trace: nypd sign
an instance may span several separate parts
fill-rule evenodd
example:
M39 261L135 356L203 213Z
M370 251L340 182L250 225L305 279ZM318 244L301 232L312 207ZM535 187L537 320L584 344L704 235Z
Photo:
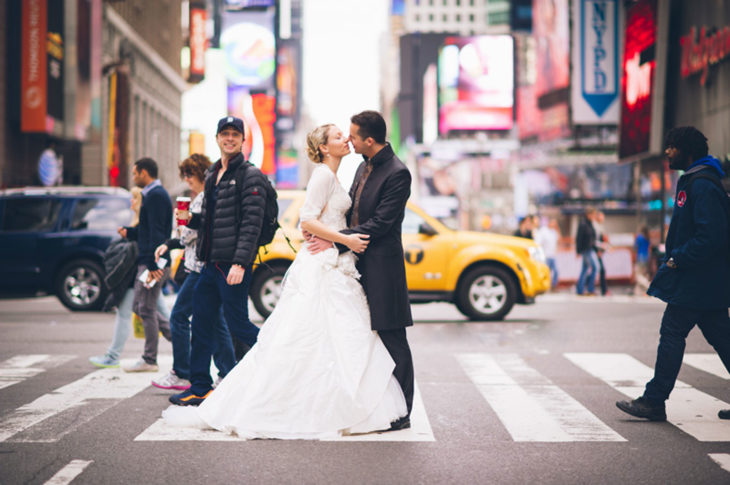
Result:
M573 0L574 15L573 32L573 64L572 98L573 124L614 124L618 123L619 105L619 8L620 0Z

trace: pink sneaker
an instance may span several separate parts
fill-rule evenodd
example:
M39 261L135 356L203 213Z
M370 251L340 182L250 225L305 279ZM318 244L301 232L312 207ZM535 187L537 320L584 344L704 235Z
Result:
M184 379L178 377L174 371L175 370L170 370L170 372L164 376L151 380L152 385L158 388L163 389L186 390L190 388L191 384L188 380Z

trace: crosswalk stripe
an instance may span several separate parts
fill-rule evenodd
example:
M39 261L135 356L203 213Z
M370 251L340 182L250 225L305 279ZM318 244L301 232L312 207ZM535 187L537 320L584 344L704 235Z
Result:
M625 439L601 421L581 404L545 377L526 364L522 358L516 354L496 354L492 356L482 353L469 353L456 356L463 369L490 405L515 441L536 442L607 441L625 441Z
M730 379L730 375L719 357L716 353L687 353L684 357L684 362L691 366L724 379Z
M710 453L708 456L714 461L722 468L730 473L730 454L718 453Z
M15 356L0 363L0 390L39 374L53 367L58 366L75 358L75 355L60 355L33 354L29 355L21 355Z
M84 471L87 466L94 461L78 460L73 460L63 468L43 485L64 485L68 484Z
M392 432L363 434L333 438L325 441L355 441L422 442L435 441L433 433L417 383L415 385L413 407L411 415L411 428ZM136 437L134 441L241 441L237 437L211 429L201 429L174 427L167 425L161 417Z
M699 441L730 441L730 422L717 419L718 410L729 407L729 405L678 380L672 393L666 404L668 421ZM628 354L612 353L565 353L565 357L582 369L605 382L616 390L631 398L635 398L643 394L645 384L653 377L653 370Z
M69 409L86 404L88 400L99 400L90 412L85 413L82 418L76 421L71 429L65 426L62 430L50 429L34 434L29 438L21 438L11 441L40 442L55 442L62 436L117 404L119 399L130 398L150 385L150 381L154 374L148 373L126 373L118 369L103 369L96 371L22 406L0 420L0 442L5 441L17 434L49 418ZM172 355L160 355L157 363L163 367L169 367L172 362Z

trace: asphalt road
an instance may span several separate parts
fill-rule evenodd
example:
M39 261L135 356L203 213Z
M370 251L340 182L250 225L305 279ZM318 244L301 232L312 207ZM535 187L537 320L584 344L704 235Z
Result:
M716 419L717 409L730 408L729 376L696 328L690 335L679 383L668 403L669 422L656 424L633 419L616 409L614 401L638 395L653 366L663 305L651 299L619 296L603 298L558 294L541 297L535 305L516 307L503 323L470 323L448 304L413 305L416 324L408 333L415 360L418 394L411 430L326 441L242 441L213 432L188 433L166 429L157 421L170 393L148 385L154 374L130 375L116 369L99 371L87 362L89 356L103 353L111 337L113 314L67 312L54 298L0 299L0 484L34 483L115 484L237 483L388 484L495 483L499 484L730 483L730 422ZM141 354L143 341L131 338L122 358L135 359ZM169 369L171 345L161 340L161 372Z

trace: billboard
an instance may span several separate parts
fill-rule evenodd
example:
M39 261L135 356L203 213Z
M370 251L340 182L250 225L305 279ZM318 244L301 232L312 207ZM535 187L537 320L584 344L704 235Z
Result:
M48 101L47 96L46 42L47 30L47 0L29 0L22 3L22 10L21 69L21 132L46 132L47 105Z
M577 47L572 50L573 67L571 89L572 120L574 124L617 124L619 111L619 84L618 79L620 54L618 45L620 28L619 0L573 0L573 16L576 20L573 24L573 45Z
M205 77L205 53L207 46L206 25L206 8L205 3L191 2L189 10L189 36L190 58L190 70L188 80L190 82L199 82Z
M658 8L666 3L656 0L640 0L627 9L626 18L625 40L623 62L621 105L621 120L619 144L619 158L623 161L629 161L660 153L663 134L663 101L665 81L664 77L667 42L667 24L668 10Z
M451 131L468 130L510 130L513 124L514 90L514 39L508 35L485 35L472 37L447 37L439 53L438 66L439 132L445 134Z

